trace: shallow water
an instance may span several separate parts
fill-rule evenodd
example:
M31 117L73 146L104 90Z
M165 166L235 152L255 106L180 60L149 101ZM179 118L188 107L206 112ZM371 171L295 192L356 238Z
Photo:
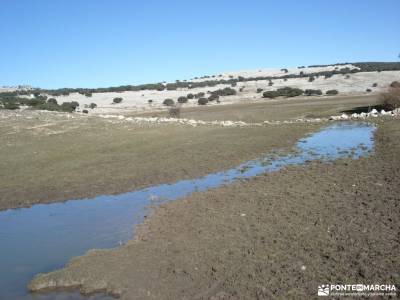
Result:
M192 180L184 180L171 184L160 185L114 196L109 195L88 199L72 200L61 203L35 205L29 208L14 209L0 212L0 299L46 300L53 299L88 299L75 293L29 294L26 287L35 274L47 272L63 267L72 257L84 254L87 250L95 248L110 248L118 246L133 238L135 226L143 221L147 213L149 204L159 204L186 196L196 191L203 191L229 183L242 178L248 178L267 172L278 170L284 166L300 164L316 159L332 160L344 157L357 158L372 151L374 144L373 140L374 126L366 123L336 123L302 139L297 143L298 153L279 157L268 156L258 160L250 161L230 170L215 173ZM91 299L107 299L104 295L91 296Z

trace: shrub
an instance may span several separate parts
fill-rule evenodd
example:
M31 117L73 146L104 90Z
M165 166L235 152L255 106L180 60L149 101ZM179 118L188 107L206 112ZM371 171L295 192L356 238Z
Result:
M18 104L17 103L13 103L8 102L4 103L3 102L3 107L4 109L13 110L18 109L20 108Z
M257 88L257 91L255 92L260 93L264 90L261 88Z
M272 81L269 81L268 85L271 86L274 84Z
M195 96L191 93L190 92L187 96L188 99L193 99L194 97Z
M87 114L88 114L88 110L85 109L81 112Z
M345 79L349 79L350 77L350 75L345 75Z
M263 97L266 98L274 98L280 96L289 97L293 97L302 95L304 92L304 91L298 88L285 87L283 88L279 88L278 90L274 91L267 91L263 93Z
M176 118L180 118L180 107L178 106L173 106L169 109L168 114L169 112L169 117Z
M97 106L97 104L95 103L90 103L89 107L92 109L96 108Z
M183 96L182 96L180 97L179 97L177 101L179 102L177 103L187 103L188 101L187 97Z
M303 94L304 92L304 91L298 88L295 88L285 87L277 90L277 91L280 96L291 97L299 96Z
M205 96L205 93L204 92L200 92L196 94L195 93L194 98L197 98L195 99L203 97Z
M219 96L214 94L213 94L208 97L208 101L212 101L219 100Z
M60 110L63 111L67 112L71 112L75 111L75 110L79 105L79 103L75 101L71 101L73 102L63 102L60 107Z
M373 83L372 87L377 87L379 85L377 83Z
M307 96L318 95L322 95L322 91L320 89L316 90L317 89L306 89L304 92L305 95Z
M372 92L372 90L368 88L367 90L366 88L366 92L369 92L367 93Z
M380 95L380 100L386 110L393 110L399 108L400 108L400 88L389 88L391 89L387 92Z
M315 77L314 76L310 76L308 80L309 82L313 82L315 79Z
M153 101L154 100L150 99L148 101L149 104L153 103Z
M227 88L216 90L211 92L211 95L225 96L234 95L237 93L236 90L228 87Z
M90 92L86 92L84 95L87 97L92 97L92 93Z
M232 84L231 82L231 87L234 87L238 85L236 84L238 83L234 82Z
M168 106L173 106L175 104L173 100L169 98L168 98L163 101L163 105Z
M326 91L326 95L337 95L339 92L338 91L333 89L334 90L330 90Z
M279 93L276 91L267 91L263 93L263 98L274 98L279 96Z
M198 104L201 105L206 105L208 103L208 99L206 98L199 98L198 100Z
M397 81L393 81L390 85L390 87L395 88L400 88L400 82Z
M116 104L121 103L123 100L123 98L119 97L117 97L113 99L113 103Z
M58 103L56 99L54 98L49 98L47 101L47 103L49 103L53 104L58 105Z

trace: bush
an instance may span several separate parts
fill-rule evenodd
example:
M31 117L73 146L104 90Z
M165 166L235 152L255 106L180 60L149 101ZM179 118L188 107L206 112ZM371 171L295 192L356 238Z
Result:
M71 112L75 111L76 108L79 107L79 103L75 101L71 101L73 102L63 102L61 105L60 110L63 111L67 112Z
M163 101L163 105L168 106L173 106L175 103L172 99L168 98Z
M200 92L196 94L195 93L194 98L196 98L197 99L205 96L205 93L204 92Z
M367 90L366 88L366 92L369 92L367 93L372 92L372 90L368 88Z
M278 92L276 91L267 91L263 93L263 98L274 98L280 96Z
M193 99L194 97L195 96L191 93L190 92L187 96L188 99Z
M87 114L88 114L88 110L85 109L81 112Z
M13 103L8 102L4 103L3 102L3 107L4 109L13 110L18 109L20 108L18 104L17 103Z
M231 87L236 87L237 85L236 81L235 83L234 81L232 84L231 82Z
M170 108L168 112L169 113L169 117L176 118L180 118L180 107L178 106L174 106Z
M90 92L88 92L83 94L87 97L92 97L92 93Z
M119 97L117 97L113 99L113 103L116 104L121 103L123 100L123 98Z
M305 95L307 96L318 95L322 95L322 91L318 89L319 90L313 89L306 89L304 92Z
M315 79L315 77L314 76L310 76L308 80L309 82L313 82Z
M377 83L373 83L372 87L377 87L379 85Z
M228 87L227 88L216 90L211 92L211 95L224 96L235 95L237 93L236 90Z
M148 101L149 104L153 103L153 101L154 100L150 99Z
M280 96L291 97L299 96L303 94L304 92L304 91L298 88L295 88L285 87L277 90L277 91Z
M92 109L96 108L97 106L97 104L95 103L90 103L89 107Z
M269 81L268 85L271 86L274 84L272 81Z
M400 82L397 81L393 81L390 85L390 87L395 88L400 88Z
M327 92L326 90L326 95L337 95L339 92L336 90L328 90Z
M198 100L198 104L201 105L206 105L208 103L208 99L206 98L199 98Z
M219 100L219 96L217 95L212 94L212 96L211 94L208 98L208 101L212 101Z
M47 103L49 103L53 104L58 105L58 103L56 99L54 98L49 98L47 101Z
M400 108L400 88L389 88L391 89L387 92L380 95L380 100L386 110L393 110L399 108Z
M264 90L261 88L257 88L257 91L255 92L260 93Z
M177 103L187 103L188 101L187 97L183 96L182 96L180 97L179 97L177 101L179 102Z

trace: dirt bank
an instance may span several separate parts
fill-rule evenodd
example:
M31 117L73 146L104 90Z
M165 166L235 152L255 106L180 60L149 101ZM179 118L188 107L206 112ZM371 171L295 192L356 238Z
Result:
M400 239L400 208L399 204L400 184L400 120L379 121L376 136L376 151L369 157L355 161L347 159L325 164L316 162L303 167L293 167L207 192L194 194L190 197L161 206L155 213L139 230L136 240L118 249L91 251L84 256L72 260L65 269L36 277L29 287L34 290L50 287L80 287L82 292L105 290L119 295L124 299L257 299L286 298L297 299L316 298L317 285L338 283L395 284L400 287Z

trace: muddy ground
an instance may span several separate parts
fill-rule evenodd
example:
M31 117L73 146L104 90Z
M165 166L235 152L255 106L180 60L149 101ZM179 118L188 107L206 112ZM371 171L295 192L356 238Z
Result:
M257 158L274 149L290 150L299 138L308 132L315 131L321 124L306 124L237 128L226 128L218 126L203 126L195 127L179 125L141 125L74 114L61 114L34 112L25 112L16 117L14 112L1 112L3 117L0 121L0 210L5 209L100 195L122 193L149 186L164 183L172 183L178 180L195 178L210 173L234 167L245 161Z
M173 125L137 125L78 114L64 114L35 111L13 112L0 110L0 210L79 198L92 197L103 194L113 194L126 192L152 185L193 178L233 167L245 161L259 157L264 153L277 149L289 150L301 136L317 129L319 125L302 124L244 128L228 128L205 126L196 127ZM379 101L376 95L361 96L312 97L288 99L264 100L257 103L189 108L182 110L182 117L204 120L240 120L248 122L261 122L267 120L286 120L294 118L336 115L345 110L359 106L374 105Z
M348 284L395 284L400 287L400 163L400 120L379 120L376 135L376 151L368 157L357 160L344 159L331 163L314 162L305 166L288 168L207 192L194 194L190 197L163 205L140 227L136 240L118 249L91 251L83 257L73 259L65 269L37 277L29 287L34 290L50 287L80 287L82 292L107 291L118 295L124 299L315 299L318 285L339 283Z

